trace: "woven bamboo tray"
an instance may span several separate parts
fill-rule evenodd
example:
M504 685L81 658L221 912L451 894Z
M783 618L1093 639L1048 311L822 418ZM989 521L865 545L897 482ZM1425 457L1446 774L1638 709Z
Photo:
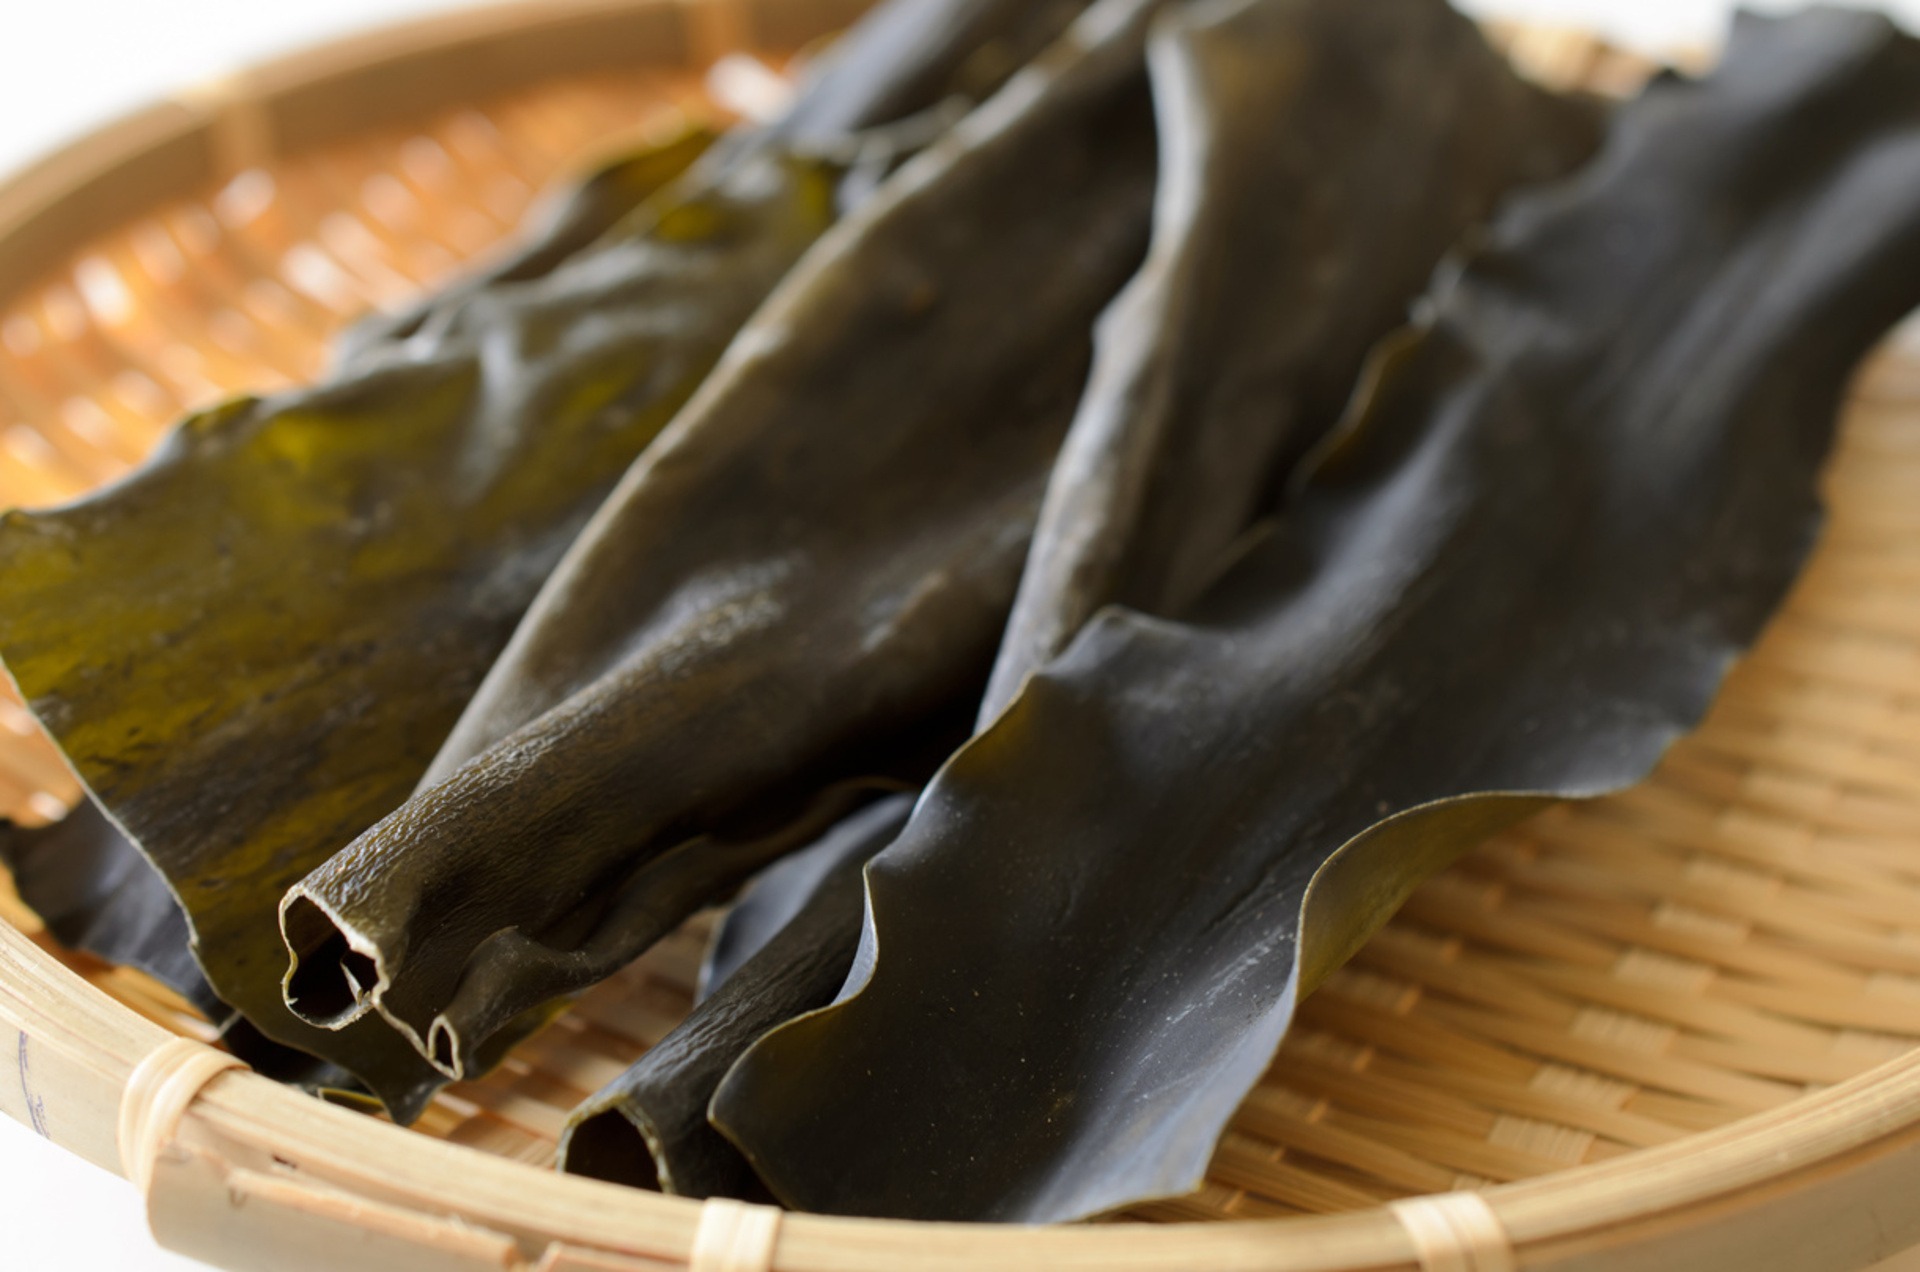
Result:
M1201 1193L1096 1224L1039 1231L833 1220L725 1203L697 1204L560 1176L548 1170L564 1113L666 1031L686 1008L699 924L586 998L488 1078L448 1090L414 1132L312 1100L223 1063L190 1010L146 978L59 950L4 886L0 896L0 1027L19 1079L0 1082L0 1107L62 1146L140 1183L160 1243L227 1268L591 1272L1002 1268L1389 1270L1844 1269L1920 1241L1920 567L1920 337L1895 338L1862 373L1827 487L1835 512L1814 565L1706 723L1639 790L1549 814L1485 846L1419 892L1391 927L1308 1003L1276 1066L1237 1116ZM174 418L221 395L311 376L344 322L433 284L510 232L540 188L617 139L718 111L701 71L730 50L751 50L772 63L852 17L862 0L553 0L435 20L282 61L121 122L0 186L0 505L62 501L129 470ZM0 701L0 810L31 821L56 817L78 788L17 700ZM1552 83L1626 92L1649 68L1573 34L1503 31L1520 66Z

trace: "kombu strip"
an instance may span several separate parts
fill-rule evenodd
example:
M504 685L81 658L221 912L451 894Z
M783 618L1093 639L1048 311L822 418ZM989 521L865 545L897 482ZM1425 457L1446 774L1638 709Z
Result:
M871 807L860 810L816 843L772 864L754 878L715 924L697 976L694 997L696 1007L717 993L747 962L758 956L770 940L834 885L839 870L855 856L854 843L866 843L869 858L882 844L863 830L849 831L857 823L861 828L887 821ZM890 805L902 826L911 800L894 800Z
M0 863L9 873L16 888L61 945L144 973L175 992L218 1029L221 1043L259 1073L318 1092L349 1095L361 1087L350 1073L265 1038L213 993L191 952L187 919L163 880L94 802L84 799L58 821L36 827L0 821Z
M1268 2L1200 5L1172 20L1150 50L1162 157L1152 249L1142 270L1102 320L1091 382L1051 480L1033 547L982 713L983 725L1000 712L1029 671L1058 653L1097 608L1114 601L1149 614L1174 615L1191 602L1311 446L1339 419L1370 346L1404 321L1442 256L1511 188L1567 173L1597 147L1602 120L1596 104L1550 95L1518 79L1468 20L1437 0L1358 4Z
M559 1165L564 1171L695 1197L756 1197L761 1194L746 1159L708 1123L708 1102L723 1076L747 1047L777 1025L833 1002L853 962L864 909L863 867L904 825L914 797L901 793L861 810L815 844L769 868L723 922L722 957L713 988L688 1017L623 1074L572 1112L559 1144Z
M91 792L151 858L186 909L198 958L213 990L270 1036L352 1068L403 1116L437 1079L403 1040L374 1025L344 1039L305 1027L284 1010L278 986L285 959L273 917L285 888L407 797L548 572L628 464L680 405L768 289L828 222L830 178L796 168L786 197L766 206L757 190L715 190L662 208L659 232L555 275L474 336L445 341L429 355L364 362L329 384L264 400L242 399L187 420L128 481L64 509L0 518L0 656Z
M828 792L894 766L896 753L923 745L928 717L957 703L971 716L1000 636L1047 473L1084 382L1094 320L1144 256L1156 164L1143 35L1158 0L1102 0L1062 39L841 223L772 298L692 405L626 479L558 569L447 745L475 756L308 877L290 894L283 920L295 961L290 1000L316 1022L351 1018L371 1002L451 1074L464 1074L502 1024L612 973L701 906L723 898L765 863L819 834L753 841L739 827L787 826Z
M1553 800L1611 793L1640 779L1701 713L1791 586L1821 523L1816 483L1849 373L1878 336L1920 302L1920 46L1876 15L1816 9L1788 20L1741 18L1711 80L1661 79L1620 115L1598 160L1573 181L1514 202L1461 270L1436 284L1426 326L1382 356L1359 408L1289 500L1286 515L1177 623L1113 607L1101 613L931 785L899 840L869 865L867 926L847 999L770 1034L723 1081L711 1113L784 1203L809 1210L933 1220L1062 1221L1196 1188L1229 1115L1271 1062L1299 1000L1379 927L1419 880L1488 833Z
M633 459L688 398L753 309L834 218L840 163L783 145L730 142L724 164L696 137L669 143L638 167L669 181L592 245L536 277L458 293L408 340L368 343L321 386L264 399L242 399L189 419L124 483L63 509L0 519L0 656L89 789L158 868L187 912L197 959L214 991L268 1036L351 1069L405 1122L442 1079L407 1040L373 1019L341 1031L313 1029L286 1010L280 988L286 960L275 917L284 889L406 799L555 562ZM895 70L843 58L815 87Z
M165 875L107 818L93 799L85 798L64 820L33 832L14 827L8 840L22 861L15 880L21 896L63 944L107 960L140 968L180 993L228 1035L228 1044L260 1068L264 1055L280 1062L282 1077L292 1072L282 1051L252 1030L233 1030L234 1011L215 995L190 948L191 930ZM464 280L449 290L467 298L500 281L516 281L546 272L579 246L588 228L631 210L674 180L711 144L712 136L694 129L606 164L569 197L537 242L480 280ZM374 330L389 320L376 319L346 334L341 343L340 360L378 355ZM332 1080L340 1075L333 1066L315 1063L310 1074Z
M928 127L936 128L955 109L982 100L1067 26L1088 0L894 0L877 6L830 46L823 65L809 72L789 110L763 125L738 128L723 139L703 164L709 174L737 163L742 157L777 148L830 160L848 170L840 196L844 205L866 189L865 171L892 167ZM399 313L370 317L345 334L336 347L336 364L379 353L384 344L416 337L438 338L464 321L469 308L501 285L540 279L599 243L646 203L660 183L656 148L644 148L606 163L579 182L541 216L535 231L498 260L472 272L439 293Z
M1153 250L1139 275L1105 316L1091 389L1067 444L1090 452L1079 472L1063 457L1049 487L1049 502L1099 470L1088 445L1111 449L1155 429L1129 460L1143 469L1188 460L1180 482L1242 488L1239 519L1213 536L1216 556L1244 529L1263 481L1250 470L1283 471L1339 412L1368 346L1400 320L1446 248L1512 184L1563 173L1598 144L1598 118L1590 107L1549 98L1516 79L1471 25L1440 4L1409 0L1354 14L1328 6L1253 5L1206 25L1179 23L1152 46L1161 163ZM751 1170L706 1122L706 1104L720 1076L745 1047L773 1026L831 1001L852 958L862 911L858 864L886 843L849 824L820 844L768 868L715 930L694 1014L624 1075L575 1111L560 1149L563 1169L698 1196L752 1193ZM1191 464L1198 423L1236 445L1236 463ZM1105 489L1105 516L1076 500L1075 530L1093 522L1110 531L1133 515ZM1430 144L1440 147L1428 166L1403 161ZM1274 215L1289 204L1311 207L1311 218ZM1288 285L1314 265L1311 291ZM1149 404L1145 423L1126 413L1129 403ZM1048 541L1046 516L1028 572ZM1176 439L1165 435L1174 416L1188 421ZM1289 58L1304 43L1318 50L1314 58ZM1318 366L1334 350L1340 370ZM1175 391L1144 386L1154 377Z
M290 1058L254 1030L233 1030L234 1012L214 994L190 949L191 931L166 878L90 799L84 799L63 821L32 831L11 827L0 855L13 851L23 858L15 881L22 896L63 944L112 962L138 967L178 992L224 1031L225 1041L259 1070L266 1055L283 1062ZM407 315L371 318L343 335L334 351L336 364L385 354L380 342L410 333L432 305L447 308L500 284L543 276L679 176L712 143L711 135L696 129L614 159L580 183L545 220L534 240L479 276L461 279L443 295ZM315 1063L310 1072L331 1081L340 1075L333 1066Z
M184 913L157 875L93 801L83 799L61 819L37 828L0 821L0 862L11 874L16 890L60 944L144 972L181 995L215 1025L224 1025L233 1014L208 985L189 949L189 931Z

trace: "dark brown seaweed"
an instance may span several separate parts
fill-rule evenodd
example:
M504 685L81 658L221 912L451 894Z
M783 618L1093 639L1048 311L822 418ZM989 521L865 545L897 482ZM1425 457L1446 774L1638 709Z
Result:
M574 1111L560 1142L559 1159L562 1170L694 1197L760 1195L752 1171L735 1148L708 1124L707 1111L712 1092L737 1058L770 1029L833 1001L853 964L864 910L863 867L904 825L914 797L903 794L878 802L844 821L818 843L770 868L728 919L732 930L714 994L621 1076Z
M258 1072L311 1090L335 1093L360 1089L356 1079L342 1069L280 1045L258 1033L213 993L191 952L187 919L162 876L91 800L84 799L61 820L38 828L0 821L0 862L10 874L17 892L63 946L120 965L138 969L175 991L220 1030L221 1042Z
M694 997L696 1007L714 995L745 964L759 955L769 942L827 891L840 885L839 870L849 858L854 840L845 833L848 827L878 815L865 808L834 829L818 843L774 863L757 875L717 922L700 967ZM895 801L902 825L912 801ZM869 857L883 845L873 842L870 847Z
M1238 560L1182 623L1108 609L936 778L897 844L870 863L866 974L839 1005L786 1026L752 1049L721 1086L712 1113L784 1202L807 1209L929 1219L1060 1221L1196 1187L1229 1114L1271 1061L1298 1001L1385 920L1416 881L1485 833L1554 798L1596 796L1639 780L1701 713L1792 583L1820 525L1816 480L1849 372L1878 335L1920 301L1920 46L1877 16L1818 9L1791 20L1741 19L1721 70L1702 84L1665 79L1622 114L1599 161L1576 181L1514 203L1458 277L1436 286L1430 325L1386 357L1351 428L1339 434L1272 532Z
M613 972L700 906L725 895L778 851L714 851L712 836L733 822L783 826L821 791L892 766L890 756L921 741L928 714L979 692L1002 628L1047 472L1085 379L1093 320L1142 259L1150 214L1155 152L1142 44L1155 0L1109 0L833 231L759 314L694 404L630 474L553 577L448 743L448 753L477 755L298 885L285 910L295 1003L317 1021L373 1002L452 1075L510 1018Z
M728 144L725 163L697 136L667 144L629 168L661 182L692 164L583 250L448 295L407 339L368 340L327 384L265 400L243 399L186 421L128 482L62 510L0 519L0 655L89 788L154 862L187 911L197 957L214 990L268 1036L347 1066L408 1121L442 1077L378 1019L316 1030L285 1008L277 908L286 888L406 799L553 565L634 457L689 397L746 318L835 216L841 160L774 141ZM820 83L869 76L891 83L895 68L843 60Z
M719 142L696 181L769 151L823 154L842 166L888 166L916 146L924 118L979 102L1062 31L1089 0L894 0L876 6L833 44L823 66L808 74L785 115L760 127L741 127ZM407 311L367 319L345 335L336 350L337 363L373 353L392 341L447 332L476 301L501 285L543 278L614 233L661 185L655 150L643 149L601 166L545 212L535 233L498 260Z
M1102 321L1090 386L1057 464L983 712L983 725L999 713L1030 671L1059 652L1097 608L1114 601L1149 614L1175 615L1197 595L1304 454L1340 416L1370 346L1403 321L1441 258L1511 187L1563 174L1598 146L1601 112L1588 102L1552 97L1519 81L1468 20L1431 0L1380 3L1201 5L1155 40L1151 54L1162 157L1153 242L1146 264Z
M548 572L626 466L687 397L739 325L828 221L831 174L782 165L791 178L769 199L764 171L660 207L661 233L627 240L501 303L477 332L440 342L430 354L363 359L332 383L266 400L240 400L185 422L127 482L63 509L0 519L0 651L28 701L89 787L167 878L194 928L194 950L213 989L270 1036L351 1067L405 1117L439 1079L379 1021L344 1037L311 1029L284 1009L278 984L285 959L274 917L284 889L407 797ZM680 218L701 219L705 232L679 228Z
M886 122L908 120L955 100L966 105L984 100L1061 35L1088 5L1090 0L894 0L871 11L828 51L819 70L808 77L791 111L768 132L798 146L833 147L854 134Z
M65 817L48 825L30 828L0 821L0 863L11 873L18 894L61 944L113 963L137 968L177 992L218 1025L232 1013L214 994L190 952L187 919L158 874L92 800L83 798Z

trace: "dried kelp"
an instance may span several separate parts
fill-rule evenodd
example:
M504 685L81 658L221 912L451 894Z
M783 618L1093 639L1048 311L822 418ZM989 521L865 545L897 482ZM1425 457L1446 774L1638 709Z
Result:
M841 868L850 858L853 840L843 834L848 826L880 816L871 807L856 814L816 844L775 863L757 875L716 924L700 967L694 997L696 1006L706 1001L824 893L839 885ZM901 825L912 801L894 801L891 806L898 812ZM883 846L874 841L868 856Z
M284 888L406 798L546 575L625 467L690 393L740 323L828 221L829 175L796 168L783 200L722 187L662 210L662 232L550 278L477 336L444 342L432 355L367 362L326 386L265 400L242 400L187 421L127 483L64 509L0 520L0 655L85 782L160 869L187 910L198 958L216 992L271 1036L346 1064L404 1116L438 1078L377 1021L345 1040L308 1028L285 1012L278 985L285 958L273 917Z
M285 888L405 800L554 563L635 456L689 397L748 315L834 217L841 161L771 144L732 147L729 163L705 157L594 242L539 276L456 292L409 339L364 349L320 388L228 405L187 421L127 483L65 509L0 521L0 655L85 782L159 868L187 911L197 956L213 989L270 1037L336 1061L361 1076L404 1121L441 1079L406 1040L372 1019L338 1032L313 1029L286 1010L280 988L285 959L275 915ZM696 158L697 137L629 166L662 181ZM843 61L832 74L892 81L893 68Z
M341 1092L357 1088L357 1082L345 1071L261 1036L212 992L190 950L190 932L184 913L156 869L91 800L84 800L58 821L34 828L0 821L0 861L10 873L17 892L64 947L140 970L176 992L220 1031L221 1042L258 1072L314 1091Z
M84 799L62 819L36 828L0 821L0 861L11 874L17 891L63 945L117 964L136 967L177 992L215 1023L223 1023L232 1012L211 991L191 954L186 916L151 866L92 801Z
M949 102L974 103L984 100L1061 35L1089 4L1089 0L894 0L873 10L830 48L820 69L808 77L795 104L769 132L800 146L834 146L850 135L886 121L906 121Z
M1235 563L1182 623L1108 609L939 775L898 841L868 866L869 920L851 998L771 1034L725 1080L711 1112L783 1200L809 1209L936 1219L1061 1220L1196 1187L1225 1121L1271 1060L1297 1001L1383 921L1418 879L1485 833L1551 798L1593 796L1638 780L1700 713L1791 584L1820 523L1815 480L1848 372L1878 334L1920 301L1920 46L1877 17L1819 9L1788 21L1740 20L1721 70L1703 84L1663 80L1624 112L1599 160L1576 181L1515 203L1457 279L1437 287L1431 324L1383 360L1361 411L1313 469L1276 529Z
M371 1000L452 1074L507 1020L614 971L700 905L724 895L773 856L726 829L785 825L821 791L872 772L898 771L897 753L926 745L928 716L958 705L971 716L1003 625L1047 472L1085 378L1093 322L1145 253L1155 166L1143 33L1159 0L1103 0L1071 32L834 230L754 320L694 404L630 474L552 578L447 746L477 756L300 883L285 908L294 1005L321 1022Z
M502 285L531 281L548 275L596 243L685 171L715 140L708 130L694 126L666 143L642 146L608 161L567 190L553 206L539 209L537 227L524 239L515 243L497 260L453 282L437 294L393 314L378 314L361 321L338 338L333 351L336 366L383 353L389 343L418 335L437 318L442 322Z
M718 172L774 151L826 158L860 176L843 181L842 203L869 189L866 169L885 170L918 147L953 111L982 100L1061 32L1089 0L891 0L877 6L834 42L823 66L807 75L789 110L764 126L739 128L722 140L692 179L702 184ZM612 160L583 180L543 216L536 231L499 260L402 313L369 318L341 337L335 361L348 362L395 340L443 335L461 322L471 307L500 286L543 278L612 234L649 228L628 220L674 172L661 169L679 156L674 147L651 147ZM678 145L694 144L705 136L696 130Z
M1207 3L1183 12L1152 44L1162 161L1153 242L1146 265L1103 319L1091 384L1055 471L981 721L991 721L1029 672L1059 652L1090 615L1109 601L1168 616L1192 600L1301 457L1339 417L1370 346L1402 321L1442 256L1511 187L1563 174L1598 145L1602 115L1592 102L1554 97L1520 81L1466 19L1435 0L1391 0L1385 4Z
M697 1197L757 1195L759 1190L745 1158L707 1122L708 1102L723 1076L746 1048L775 1026L832 1002L847 976L859 940L864 903L862 868L904 826L913 798L903 794L878 802L846 820L818 843L770 868L729 917L716 989L688 1018L617 1079L574 1111L560 1142L559 1161L565 1171Z

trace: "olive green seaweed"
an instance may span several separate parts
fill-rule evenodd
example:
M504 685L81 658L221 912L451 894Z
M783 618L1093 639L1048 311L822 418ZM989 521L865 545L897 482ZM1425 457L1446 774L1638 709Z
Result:
M636 455L687 400L763 297L851 200L849 164L884 170L926 126L899 132L903 115L931 111L980 80L982 46L1041 39L1077 5L1011 7L1002 0L897 0L851 32L781 121L715 139L696 131L635 153L589 177L522 250L398 318L370 322L344 340L332 376L314 389L235 402L187 421L129 481L70 507L0 521L0 655L93 794L147 855L186 911L196 956L215 992L267 1035L351 1069L406 1121L444 1078L377 1018L317 1030L288 1011L281 992L286 959L275 917L284 889L406 799L555 562ZM916 37L899 23L904 11L940 18ZM158 883L123 874L160 913ZM500 1033L500 1044L542 1018L536 1011Z
M1145 254L1156 164L1143 35L1159 0L1102 0L1079 24L840 223L759 313L697 398L621 485L556 571L448 743L447 754L473 756L298 884L284 908L295 1006L323 1024L375 1006L451 1075L465 1074L508 1022L612 973L701 905L722 899L756 869L826 828L759 840L831 791L878 773L910 778L899 757L927 750L929 718L956 708L971 716L999 639L1048 471L1084 383L1094 321Z
M1720 70L1703 83L1664 78L1620 114L1599 159L1574 180L1513 201L1464 265L1437 280L1422 330L1389 346L1352 421L1324 450L1273 525L1177 620L1104 609L929 786L901 837L868 865L866 935L844 998L764 1038L725 1078L710 1111L782 1201L809 1210L930 1220L1065 1221L1196 1188L1232 1111L1269 1066L1298 1002L1390 914L1419 880L1488 832L1555 799L1595 796L1638 781L1697 719L1793 582L1820 525L1817 479L1851 369L1881 333L1920 302L1920 46L1879 16L1819 9L1788 20L1740 19Z
M1062 31L1088 0L894 0L877 6L830 46L821 65L807 75L789 111L764 125L738 129L720 141L693 179L696 183L763 152L782 151L831 161L850 170L839 197L844 207L868 191L872 174L886 171L917 147L955 111L982 99ZM377 354L392 342L416 338L435 340L457 329L504 284L542 278L610 236L617 237L668 176L659 170L666 150L643 148L603 164L541 213L536 231L492 263L406 310L367 319L344 335L335 350L338 364Z

